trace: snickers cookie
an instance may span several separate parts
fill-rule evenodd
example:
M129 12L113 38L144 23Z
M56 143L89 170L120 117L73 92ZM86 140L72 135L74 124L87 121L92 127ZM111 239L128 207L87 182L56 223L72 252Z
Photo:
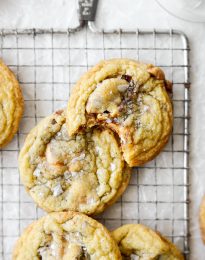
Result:
M122 255L122 259L128 259L135 260L139 259L146 260L160 259L179 260L183 260L184 258L181 253L175 245L165 238L161 236L160 232L156 232L145 226L140 224L128 224L123 226L122 226L112 232L112 235L118 245Z
M94 214L102 212L107 206L113 203L123 192L128 184L130 176L130 169L123 160L119 145L112 131L108 129L103 129L93 128L70 137L67 132L66 123L66 119L64 111L59 111L42 120L28 135L19 156L19 164L21 179L28 192L37 204L42 208L48 212L70 210L79 211L88 214Z
M125 161L132 167L143 164L152 159L157 155L167 142L172 129L172 106L171 101L167 92L171 90L171 84L165 78L163 71L159 68L149 64L143 64L132 60L124 59L111 59L113 60L102 61L83 75L74 88L68 103L67 116L67 121L68 131L71 136L77 133L79 129L90 127L97 125L103 125L115 131L119 136Z
M121 256L118 247L106 228L95 220L85 215L74 212L61 212L57 213L52 213L34 222L27 227L17 242L13 252L13 260L29 260L33 259L52 260L75 260L79 259L90 260L95 259L116 260L120 260Z
M0 60L0 148L4 146L9 142L10 142L13 137L17 131L18 129L19 123L22 116L24 103L23 98L19 84L13 73L10 70L3 62L4 61Z

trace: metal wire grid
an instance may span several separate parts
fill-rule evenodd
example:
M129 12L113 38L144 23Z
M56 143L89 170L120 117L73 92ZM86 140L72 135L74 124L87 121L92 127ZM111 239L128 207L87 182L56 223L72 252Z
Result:
M160 231L178 245L188 258L189 251L188 230L189 219L188 208L188 196L189 182L188 177L189 131L188 127L189 121L189 67L188 56L189 48L187 40L183 34L173 31L146 31L138 30L134 32L126 32L122 31L93 33L86 28L82 30L73 32L69 31L39 30L0 30L1 55L4 60L16 74L22 87L25 99L25 112L21 124L19 132L11 143L4 149L0 151L0 192L1 210L0 243L1 259L10 259L14 242L27 225L44 214L42 210L36 207L31 199L25 192L24 188L21 184L18 172L17 161L18 152L28 132L42 118L48 115L57 109L66 105L70 90L80 75L101 59L117 57L124 57L137 59L155 64L163 68L167 76L173 83L174 125L173 133L169 143L156 159L142 167L135 168L129 186L121 199L97 218L109 228L112 229L126 223L143 223Z

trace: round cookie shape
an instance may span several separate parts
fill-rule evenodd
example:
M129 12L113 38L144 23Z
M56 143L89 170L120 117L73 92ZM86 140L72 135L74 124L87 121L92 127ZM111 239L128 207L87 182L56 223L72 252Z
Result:
M4 147L7 143L9 143L15 134L17 132L20 120L22 116L24 104L23 98L19 84L16 78L9 68L4 64L2 60L0 60L0 123L0 148Z
M75 86L69 99L67 113L67 123L69 135L74 135L81 127L91 127L95 125L103 125L111 129L117 133L120 138L124 158L130 167L141 165L152 159L157 155L167 142L171 132L173 118L171 101L167 92L171 90L171 83L165 80L164 72L159 68L149 64L143 64L132 60L124 59L111 59L113 60L102 61L82 76Z
M141 224L128 224L120 227L113 231L112 234L113 237L117 243L121 252L123 260L130 259L132 260L143 259L149 260L158 259L183 260L185 258L183 256L177 247L167 239L162 236L159 232L156 232L149 228Z
M69 211L65 212L51 213L34 222L27 227L17 242L13 252L13 260L18 260L37 259L48 260L61 259L65 260L78 259L91 260L93 259L120 260L121 258L120 252L118 247L108 231L104 226L95 220L83 214Z
M113 203L123 192L128 184L130 176L130 169L124 161L121 152L119 145L112 131L108 129L102 129L94 128L76 135L69 137L67 132L65 112L62 110L55 113L41 121L28 135L19 156L19 164L21 179L28 192L34 200L40 207L49 212L56 211L73 210L88 214L96 214L101 212L109 205Z
M205 195L202 199L200 207L199 218L201 232L201 236L204 244L205 244Z

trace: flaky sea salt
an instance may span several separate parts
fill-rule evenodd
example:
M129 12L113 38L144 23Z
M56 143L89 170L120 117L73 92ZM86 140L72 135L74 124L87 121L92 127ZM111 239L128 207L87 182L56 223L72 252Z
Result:
M59 248L58 247L57 243L53 241L50 246L51 251L51 255L53 256L57 256L57 252Z
M63 190L60 183L58 183L53 189L53 196L56 197L62 194L63 192Z
M105 173L104 169L100 168L98 169L97 170L97 174L100 175L104 174Z
M149 110L149 106L145 105L144 104L143 111L146 112Z
M68 242L81 245L85 245L83 243L83 238L81 233L77 231L75 232L71 232L65 235L65 238Z
M109 117L106 121L106 123L112 123L112 121Z
M123 92L130 86L128 85L119 85L118 88L119 92Z
M41 174L41 170L38 168L36 168L33 173L34 176L39 177Z
M57 136L59 137L63 135L62 134L61 132L57 132Z
M111 163L110 166L110 170L113 171L116 169L116 165L113 163Z
M95 149L98 154L101 155L103 151L101 147L97 146L96 145Z
M78 157L74 157L71 161L71 163L73 163L77 161L81 161L81 160L85 159L85 153L81 153Z
M135 255L136 254L131 254L130 256L130 260L139 260L139 256Z
M97 203L96 202L96 200L92 197L88 198L87 199L87 203L92 205L93 204Z
M65 172L64 173L64 177L66 181L71 182L72 178L72 176L71 172L67 171Z
M122 137L121 136L120 140L122 144L126 144L126 140Z
M81 176L85 173L81 170L82 171L76 172L72 171L72 172L67 171L64 173L64 177L67 182L70 183L72 182L72 180Z
M41 197L41 199L44 195L44 192L40 191L39 193L39 197Z
M45 259L48 248L49 247L44 246L46 247L40 247L38 250L39 255L41 256L42 260Z

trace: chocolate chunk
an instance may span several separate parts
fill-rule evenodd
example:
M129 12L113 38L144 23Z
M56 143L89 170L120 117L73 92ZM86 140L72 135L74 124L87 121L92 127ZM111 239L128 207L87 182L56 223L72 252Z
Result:
M51 122L52 125L53 123L53 125L57 123L57 122L54 118Z
M80 255L76 258L79 260L90 260L90 256L87 251L87 249L83 246L81 249Z
M120 77L128 82L130 82L132 79L132 77L128 75L123 75Z
M109 112L110 111L106 110L102 113L109 114Z

